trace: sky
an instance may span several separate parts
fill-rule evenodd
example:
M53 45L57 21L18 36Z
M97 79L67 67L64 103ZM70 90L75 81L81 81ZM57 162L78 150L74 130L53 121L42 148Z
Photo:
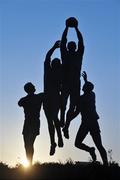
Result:
M0 161L4 162L10 165L14 165L25 159L25 152L23 142L22 131L24 119L23 109L19 107L17 103L20 98L26 95L23 89L24 84L27 82L32 82L36 87L36 93L43 92L43 66L45 57L48 50L52 47L56 40L60 40L65 26L65 20L69 17L76 17L78 21L78 26L83 36L85 48L83 59L82 71L86 71L88 75L88 79L93 82L95 86L94 91L96 94L96 103L97 111L100 117L99 122L103 144L107 152L112 148L112 159L120 164L120 109L119 111L120 103L120 50L120 24L119 20L120 14L120 0L51 0L0 0ZM41 109L40 116L41 123L40 134L36 139L35 144L34 162L64 162L69 159L76 161L86 161L90 160L90 155L86 152L75 148L74 143L77 131L80 125L81 119L79 116L73 120L70 126L70 139L68 140L64 139L64 148L56 148L56 152L54 156L49 156L50 143L46 118L43 109ZM73 40L77 42L76 34L73 28L69 28L68 41ZM94 145L89 133L84 142L93 147ZM52 57L52 58L56 57L60 58L60 53L58 48ZM96 150L99 162L101 160L98 150Z

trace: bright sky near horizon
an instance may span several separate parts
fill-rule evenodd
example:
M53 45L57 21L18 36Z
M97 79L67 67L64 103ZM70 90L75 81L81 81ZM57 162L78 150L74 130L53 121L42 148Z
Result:
M69 17L73 16L77 18L79 23L79 28L83 36L85 48L82 70L85 70L88 74L88 79L95 84L96 101L97 111L100 116L100 120L99 121L103 143L107 151L111 148L113 152L112 157L116 162L120 162L120 92L120 39L120 23L119 19L120 15L120 0L52 0L0 0L0 78L1 82L0 89L0 160L9 164L14 165L25 158L25 154L22 136L22 130L24 118L23 109L18 107L17 103L20 98L26 95L23 89L24 83L31 81L36 87L38 93L43 91L43 63L47 52L52 46L56 40L60 39L65 26L65 20ZM54 156L50 158L49 153L50 144L46 118L42 109L41 111L41 128L40 133L35 142L35 150L34 161L46 162L55 161L59 161L64 162L70 158L75 161L88 161L89 157L89 154L74 147L74 140L81 121L79 116L71 123L70 130L70 139L68 140L64 139L64 148L57 148ZM73 40L77 41L76 35L74 29L71 28L68 36L68 40ZM89 134L85 141L88 145L93 146L92 140ZM60 57L59 50L56 50L54 56ZM102 161L97 150L96 150L99 160Z

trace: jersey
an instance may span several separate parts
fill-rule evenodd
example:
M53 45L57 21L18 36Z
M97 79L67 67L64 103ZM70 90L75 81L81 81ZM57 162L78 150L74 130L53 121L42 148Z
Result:
M45 94L50 95L50 96L53 95L54 95L54 96L59 94L61 89L61 71L60 67L59 70L53 71L50 64L50 60L45 60L44 65L44 90Z
M82 62L84 50L84 46L79 42L78 43L78 50L72 53L71 53L67 50L66 45L67 39L66 39L64 40L63 41L61 47L61 55L62 61L63 73L63 77L64 77L63 81L67 81L66 82L71 84L76 82L76 83L78 82L80 78L80 74L82 65Z
M80 96L79 105L78 104L79 108L80 112L81 112L82 120L85 121L89 122L95 120L99 119L99 116L96 111L95 98L95 93L91 91L91 92L84 94Z

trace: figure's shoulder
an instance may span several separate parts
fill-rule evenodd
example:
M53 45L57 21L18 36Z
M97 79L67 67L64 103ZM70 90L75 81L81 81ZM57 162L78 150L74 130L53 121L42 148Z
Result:
M35 95L37 96L37 97L41 99L45 98L44 97L44 93L42 92Z
M29 98L27 97L29 96L25 96L19 99L21 100L18 101L24 101Z
M91 94L91 96L95 97L95 92L92 91Z

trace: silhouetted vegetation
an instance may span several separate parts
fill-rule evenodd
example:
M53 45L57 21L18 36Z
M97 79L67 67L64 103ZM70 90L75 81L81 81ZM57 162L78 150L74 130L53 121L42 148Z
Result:
M17 167L11 168L7 165L2 163L1 161L0 166L0 179L12 179L19 180L17 179L23 180L28 180L33 179L33 180L37 179L44 180L44 179L48 180L53 179L51 180L64 179L70 180L69 179L91 180L119 180L120 178L120 167L117 163L113 162L114 163L109 163L109 165L110 166L106 167L102 165L98 162L94 163L88 162L73 162L71 159L64 164L60 163L37 163L35 164L30 168L25 169L21 164L15 166Z

